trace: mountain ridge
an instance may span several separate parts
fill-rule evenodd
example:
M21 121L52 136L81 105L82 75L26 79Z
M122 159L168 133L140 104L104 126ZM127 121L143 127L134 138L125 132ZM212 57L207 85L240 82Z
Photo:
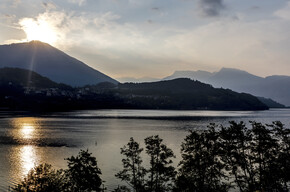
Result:
M211 72L206 73L205 74L203 70L203 74L199 71L188 71L175 73L162 79L165 80L179 78L183 77L198 80L202 82L210 84L217 88L221 87L230 89L234 91L248 93L260 97L270 98L278 102L287 106L290 106L290 76L280 75L274 75L266 77L260 77L252 74L245 71L231 68L222 68L220 71L211 73Z
M265 110L269 108L261 102L255 97L249 94L237 93L228 89L214 88L210 85L185 78L164 81L145 83L132 83L116 84L105 82L94 85L75 88L61 84L56 83L34 72L23 69L15 68L2 68L0 71L0 108L5 107L14 110L18 110L22 109L29 110L37 110L42 111L89 109L161 109L184 110Z
M129 83L119 84L119 89L121 88L122 93L130 96L134 98L134 102L138 105L138 102L143 102L150 101L149 106L154 103L156 106L160 106L165 109L174 109L177 105L179 109L190 110L204 109L219 110L264 110L269 108L257 99L257 98L249 94L243 93L237 93L233 91L228 89L216 88L208 84L203 83L199 81L192 80L188 78L177 78L177 79L146 83Z
M96 84L102 82L111 82L117 85L118 81L96 70L82 62L70 56L64 52L48 44L38 41L30 41L32 42L19 43L7 45L0 45L0 67L14 67L26 69L34 71L58 83L62 83L67 84L73 86L83 86L87 84Z

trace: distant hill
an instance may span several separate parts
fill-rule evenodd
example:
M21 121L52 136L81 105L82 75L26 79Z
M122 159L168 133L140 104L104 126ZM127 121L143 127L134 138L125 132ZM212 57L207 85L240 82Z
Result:
M199 71L176 71L171 75L162 79L163 80L170 80L178 78L188 78L201 81L201 82L205 82L209 80L208 79L214 74L206 71L197 70Z
M32 71L16 68L2 68L0 71L0 108L7 108L13 110L24 110L51 111L81 109L102 109L106 108L115 109L163 109L186 110L264 110L269 108L261 102L255 97L251 95L237 93L228 89L214 88L210 85L184 78L165 81L146 83L132 83L116 84L108 82L104 82L94 85L89 85L73 88L67 85L57 83Z
M263 110L268 108L265 104L261 103L257 98L249 94L241 93L237 93L228 89L214 88L210 85L185 78L147 83L131 83L119 84L118 88L120 96L126 96L131 99L130 102L134 105L141 107L139 108L181 109L201 109L224 110Z
M0 45L0 67L14 67L31 70L36 72L58 83L62 83L67 84L73 86L81 86L89 84L96 84L102 82L109 82L117 84L118 82L110 77L90 67L84 63L51 46L49 44L43 43L39 41L32 41L28 43L22 43L7 45Z
M4 68L0 68L0 85L15 85L23 87L40 88L70 88L69 86L62 84L61 84L54 82L47 78L40 75L35 72L29 70L17 68L10 68L6 67Z
M285 108L286 106L276 102L276 101L271 100L273 99L261 97L257 97L259 100L270 108Z
M201 81L212 85L215 87L220 88L218 87L228 88L238 92L250 93L250 94L261 97L270 98L281 104L285 105L290 106L290 76L270 76L265 78L254 75L242 70L226 68L222 68L220 71L212 73L204 71L177 71L173 74L163 79L165 80L179 78L188 78Z

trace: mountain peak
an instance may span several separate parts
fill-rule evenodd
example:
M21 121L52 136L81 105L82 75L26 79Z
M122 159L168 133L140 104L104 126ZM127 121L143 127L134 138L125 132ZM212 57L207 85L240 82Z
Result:
M44 42L43 42L39 40L31 40L33 41L29 41L28 43L33 44L49 44Z
M3 45L13 46L22 45L35 45L44 46L48 46L53 47L49 44L38 40L31 40L33 41L28 41L16 43L6 44ZM4 46L2 45L0 45L0 46Z
M250 74L246 71L242 70L233 68L228 68L224 67L222 68L221 68L219 72L236 72Z
M48 78L58 83L62 83L67 84L73 86L81 86L88 85L97 84L101 82L110 82L115 84L119 83L110 77L96 70L82 62L70 56L56 48L46 43L39 41L36 40L28 42L14 44L8 45L0 45L0 67L13 67L31 70L36 72L43 76Z
M53 46L48 43L37 40L34 40L27 42L29 45L40 46L47 46L55 48Z

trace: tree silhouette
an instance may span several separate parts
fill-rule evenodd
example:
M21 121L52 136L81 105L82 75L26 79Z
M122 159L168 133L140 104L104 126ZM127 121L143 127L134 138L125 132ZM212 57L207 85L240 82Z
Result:
M144 148L140 148L138 143L131 137L130 140L127 145L122 148L121 149L121 154L126 156L125 157L122 161L124 169L115 175L115 176L123 181L125 181L137 192L141 192L145 190L144 179L146 172L145 168L142 165L142 160L140 156L140 155ZM120 191L124 191L129 190L124 186L121 187L123 188L119 188Z
M221 179L227 179L223 171L225 166L220 159L220 143L218 142L219 134L215 131L216 125L211 123L208 127L209 129L201 132L197 131L191 131L189 135L185 139L181 147L182 159L179 165L181 166L176 183L176 187L175 191L193 192L206 191L227 191L229 187L226 183L222 182L221 183Z
M77 156L76 157L72 156L72 157L66 159L68 162L68 169L66 172L69 179L69 191L77 192L80 191L84 192L97 191L101 191L101 187L102 181L100 177L102 171L98 168L96 158L90 155L92 154L87 151L81 150Z
M145 138L146 152L150 157L150 168L148 169L149 177L147 181L147 187L149 191L156 192L170 191L173 187L174 182L176 173L175 169L172 165L171 167L172 162L172 158L175 158L173 151L164 144L162 142L163 140L162 140L158 135L152 136Z
M210 124L206 130L193 130L186 137L181 146L181 151L182 159L179 164L180 167L176 178L176 173L175 169L172 165L172 158L175 157L172 150L162 143L163 140L157 135L145 138L146 153L150 158L148 169L145 169L142 165L142 161L141 154L143 150L135 140L131 138L127 145L121 148L121 154L125 156L122 161L123 165L123 170L116 174L116 177L127 182L131 189L127 186L121 186L114 190L116 192L128 192L132 189L136 192L163 192L167 191L184 192L224 192L229 191L230 187L234 187L241 192L249 192L258 191L263 192L288 191L290 182L290 129L285 128L281 122L277 121L269 125L255 122L255 121L250 122L250 128L246 127L245 123L231 121L228 126ZM42 164L33 168L23 180L19 184L12 188L12 191L25 192L41 192L60 191L81 192L102 191L101 187L102 181L100 177L101 172L97 165L96 158L91 155L88 151L81 150L76 157L67 158L68 164L68 169L64 170L54 170L49 164Z
M267 125L273 129L278 145L276 145L276 149L274 149L278 152L276 162L276 175L281 181L283 188L285 191L289 190L288 187L287 183L289 183L290 181L290 133L290 129L286 129L282 123L278 121L274 121L271 125Z
M287 190L287 184L289 181L289 157L290 153L289 146L289 129L285 129L280 121L274 122L270 125L264 125L251 120L251 129L247 128L243 122L238 123L231 121L229 127L225 127L221 126L220 136L222 147L221 159L225 164L230 176L233 177L234 182L241 192L254 191L262 191L266 192Z
M42 192L61 191L65 191L65 186L66 180L65 175L63 170L61 170L55 171L50 164L40 164L32 169L23 180L22 182L15 187L12 188L12 191L23 192Z
M254 191L256 183L255 182L255 173L253 169L252 156L250 148L251 143L252 139L252 135L251 130L248 130L246 126L243 122L238 123L231 121L229 127L221 126L220 134L221 144L222 144L221 149L222 149L221 158L226 165L227 172L229 170L229 175L233 176L234 181L241 192L249 190Z

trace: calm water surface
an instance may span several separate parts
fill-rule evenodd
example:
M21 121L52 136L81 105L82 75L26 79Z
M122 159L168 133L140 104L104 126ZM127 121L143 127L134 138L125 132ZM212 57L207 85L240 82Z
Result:
M80 111L61 113L56 113L41 115L23 115L23 113L18 113L0 112L0 191L7 191L8 187L13 185L19 181L33 167L41 163L50 163L56 168L66 168L66 161L63 159L73 155L77 155L80 149L89 149L97 158L99 166L103 172L102 179L106 181L105 185L109 191L113 190L116 186L123 184L113 176L122 168L121 159L120 148L128 142L131 136L143 146L143 142L145 137L158 134L164 141L176 153L175 165L177 165L180 158L179 152L181 143L190 129L205 129L209 123L214 123L226 125L231 120L248 122L250 120L255 120L264 123L270 123L273 121L278 120L290 128L290 109L274 109L267 111L175 111L153 110L106 110ZM145 164L149 162L144 154Z

